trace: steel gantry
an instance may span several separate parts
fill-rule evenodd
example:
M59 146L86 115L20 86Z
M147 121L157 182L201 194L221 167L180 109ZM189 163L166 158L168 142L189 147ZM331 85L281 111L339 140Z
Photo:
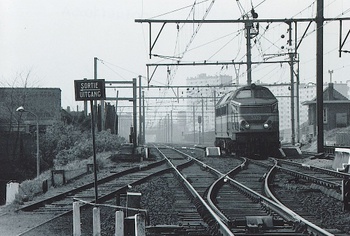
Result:
M158 66L197 66L206 65L204 66L212 65L247 64L247 83L251 84L251 64L258 64L267 63L266 61L258 62L252 62L250 59L250 31L252 24L261 22L270 23L285 23L289 25L291 30L291 25L294 24L295 30L294 48L288 61L273 61L268 63L290 63L291 69L291 83L294 82L294 74L299 74L294 72L293 65L297 61L296 58L297 52L300 45L312 23L315 22L317 27L316 46L316 57L317 55L316 68L317 94L317 138L317 150L319 153L323 153L324 140L323 121L323 26L325 21L339 21L340 25L340 33L342 32L342 22L350 19L349 17L335 18L324 18L324 0L317 0L317 14L315 18L267 19L259 19L255 18L251 19L223 20L187 20L175 19L171 20L153 19L135 19L136 23L149 23L149 54L150 58L155 55L153 52L154 47L160 36L166 24L178 24L182 23L201 24L226 24L239 23L244 24L247 31L247 62L237 62L233 61L229 62L220 61L214 62L205 62L182 63L180 60L174 63L147 64L147 79L149 84ZM297 40L297 28L298 24L303 22L308 22L308 25L300 40ZM151 31L152 24L162 24L161 28L153 42ZM343 41L340 34L339 45L339 55L340 57L342 52L350 52L342 48L350 33L350 29ZM155 67L155 68L150 77L149 69L151 67ZM294 96L293 91L291 91L291 97L293 101ZM291 121L294 130L294 116ZM292 135L292 140L294 140L294 132ZM290 34L290 44L291 42L291 32ZM291 114L295 114L293 110Z

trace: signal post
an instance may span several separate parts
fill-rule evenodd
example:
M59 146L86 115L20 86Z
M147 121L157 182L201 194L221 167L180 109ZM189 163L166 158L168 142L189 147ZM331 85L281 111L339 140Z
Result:
M97 165L96 158L95 135L95 130L94 113L94 109L93 102L96 100L106 100L105 87L105 79L99 79L89 80L86 79L82 80L74 80L75 94L75 101L90 101L91 113L91 124L92 136L93 154L94 176L95 199L95 203L98 204L98 198L97 177Z

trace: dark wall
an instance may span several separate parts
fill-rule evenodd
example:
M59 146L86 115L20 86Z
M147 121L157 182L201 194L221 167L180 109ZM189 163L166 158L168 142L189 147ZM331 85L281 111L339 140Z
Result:
M324 125L324 130L331 130L337 128L346 127L350 125L350 104L348 103L324 103L323 107L328 110L327 111L327 121ZM310 125L314 125L314 134L316 131L316 105L310 105L309 108L309 123ZM346 118L343 118L346 120L345 123L337 121L337 114L345 114Z
M6 183L12 180L20 182L26 179L35 177L36 170L36 166L35 149L36 140L34 136L30 134L21 133L13 132L12 133L6 132L0 132L0 198L0 204L5 202L2 202L5 197Z
M5 176L10 176L14 180L24 180L32 176L25 174L26 170L31 171L31 170L36 168L35 164L32 169L31 166L26 166L32 162L36 163L36 138L34 133L29 133L11 132L13 133L2 132L0 135L0 160L2 164L0 167L0 177ZM34 170L34 174L36 173Z
M328 117L327 124L324 125L326 126L325 128L326 130L330 130L336 128L346 127L350 124L349 122L350 108L349 104L333 104L327 106L328 110ZM337 114L346 114L345 123L337 121L336 116L337 118Z

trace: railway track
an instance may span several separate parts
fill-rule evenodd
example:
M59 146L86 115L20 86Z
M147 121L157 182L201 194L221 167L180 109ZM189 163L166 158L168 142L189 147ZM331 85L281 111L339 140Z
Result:
M342 220L350 217L349 212L343 210L341 186L342 180L350 178L348 174L336 172L331 170L308 165L301 164L284 160L276 160L276 166L269 177L268 182L275 196L275 201L280 203L295 211L299 215L319 226L336 235L346 235L343 230L347 228L347 223Z
M272 167L282 168L282 164L277 165L269 161L254 161L241 158L228 157L212 158L205 157L203 151L184 147L171 148L162 146L156 147L164 159L148 165L141 164L136 167L117 173L112 173L105 178L99 180L99 203L116 205L115 196L127 192L131 185L134 192L148 190L147 199L154 198L152 189L163 185L163 190L171 191L171 195L176 199L171 207L175 213L162 212L145 204L145 209L151 218L151 223L147 228L148 235L152 236L176 232L180 235L245 235L249 234L284 235L333 235L327 231L317 226L319 222L315 219L297 211L295 207L291 205L286 207L276 200L276 203L264 196L267 191L267 196L270 197L277 192L263 189L276 186L271 179L273 175L269 172ZM75 189L60 194L52 198L23 207L20 211L26 214L42 214L47 216L47 221L29 229L20 235L44 235L45 229L49 228L54 231L61 232L71 232L71 213L72 203L74 198L94 204L93 182ZM168 225L159 225L159 218L169 217L170 213L174 219ZM158 177L158 182L150 189L149 182ZM339 177L329 177L326 181L339 183L334 179ZM82 214L91 215L87 205ZM83 220L83 225L92 225L91 220ZM91 227L82 232L91 235ZM283 164L285 169L292 169ZM107 214L113 215L113 211ZM310 222L318 222L316 225ZM293 209L296 213L289 210Z
M297 179L302 179L309 182L324 187L321 189L327 189L327 193L332 197L337 198L335 199L341 200L341 195L342 181L350 178L350 174L346 173L339 172L332 170L304 164L294 162L285 160L277 160L279 173L288 173L293 176Z
M17 210L19 213L41 215L47 216L45 221L37 224L24 231L17 235L35 235L36 229L40 230L40 227L51 222L55 221L59 218L72 214L72 204L74 199L78 199L88 203L95 203L94 187L94 183L92 182L55 195L51 197L40 200L26 205ZM98 180L98 202L104 202L115 198L116 195L126 192L131 186L139 184L146 181L153 176L165 173L169 171L169 167L165 161L161 160L147 165L143 164L116 173L112 173L105 177ZM71 230L72 227L70 223L69 225L63 225L61 229L63 233L65 231L64 227L69 227L65 230Z
M71 222L72 203L75 198L94 205L94 187L93 182L80 187L58 194L52 197L35 202L22 207L19 211L25 214L42 214L47 216L47 220L26 230L18 235L44 235L48 227L52 230L58 232L71 232L67 234L72 234L71 229L71 224L62 224L62 221ZM149 165L141 165L118 173L114 173L98 181L98 186L99 194L98 203L109 202L117 195L121 193L125 193L130 187L137 189L137 185L144 183L149 179L155 176L162 176L162 180L175 178L169 173L171 169L165 159ZM190 197L181 188L177 188L176 193L177 200L176 207L179 217L178 222L179 226L174 228L170 227L170 229L190 235L209 235L210 230L201 217L197 210L198 206L198 201ZM176 157L172 157L172 163L184 169L192 160L181 155ZM92 215L87 209L91 206L88 203L82 210L82 215ZM149 232L163 230L158 227L149 227ZM91 222L85 220L84 225L91 225ZM83 233L89 234L90 230L82 230ZM101 208L105 204L99 204Z
M119 172L111 174L97 181L98 187L98 201L102 202L115 196L115 194L121 191L125 191L131 184L137 184L141 180L145 180L153 175L169 169L164 161L159 161L148 165L141 165ZM95 203L94 182L89 183L56 195L55 196L38 201L19 208L19 211L51 212L60 214L61 213L65 214L72 210L72 200L75 198L83 200L87 202Z
M222 217L226 224L230 225L232 232L236 235L244 235L248 233L266 235L308 235L312 233L318 235L332 235L321 228L309 222L305 219L299 216L284 206L274 202L257 192L266 192L268 197L272 194L270 190L261 190L267 185L262 181L262 176L266 177L268 170L256 164L251 165L250 161L233 170L229 175L222 178L214 184L208 194L208 198L212 203L212 207L217 208L216 212L222 212ZM264 170L267 173L263 174ZM258 173L257 175L251 174ZM246 169L252 169L249 171ZM236 179L241 181L240 183Z
M308 235L314 233L318 235L332 235L327 232L297 215L289 209L270 200L246 186L231 178L229 174L224 174L208 165L196 160L199 167L191 166L186 169L180 169L178 174L186 177L183 178L188 178L188 173L196 173L195 177L191 175L189 176L190 184L199 196L207 195L205 202L199 207L199 211L204 213L200 214L211 221L215 220L215 224L209 225L211 229L215 228L216 236L219 232L224 235L245 235L250 234L279 235ZM266 168L258 167L264 170L257 175L250 178L246 183L251 183L254 178L256 179L260 186L249 186L257 189L261 189L261 176L264 176L263 172L266 172ZM237 172L237 169L246 169L244 162L231 172ZM247 172L245 176L250 176L257 171L253 167L251 173ZM211 209L202 209L208 205ZM216 177L211 174L207 172L215 173ZM216 183L209 186L210 182ZM248 179L243 176L241 179Z

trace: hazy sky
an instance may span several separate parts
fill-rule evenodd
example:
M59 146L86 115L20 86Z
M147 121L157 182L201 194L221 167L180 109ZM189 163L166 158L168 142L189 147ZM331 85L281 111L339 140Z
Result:
M98 67L98 77L108 80L129 80L140 75L146 77L146 63L175 62L157 57L149 58L149 31L148 24L135 23L135 19L202 19L208 10L207 19L238 19L246 11L250 11L253 5L260 19L279 18L313 18L316 14L316 1L304 0L253 0L249 1L223 0L216 0L208 12L212 1L156 0L72 0L0 0L0 86L23 86L23 80L29 72L29 87L59 87L62 91L62 107L71 106L74 110L79 103L75 102L73 81L85 78L93 78L93 57L99 58ZM183 62L204 61L245 61L246 46L242 24L202 25L191 44L189 40L198 26L193 24L181 25L167 24L154 48L153 53L165 56L183 56ZM333 70L333 80L346 82L350 73L350 54L344 52L340 59L338 55L339 31L339 23L333 22L325 25L324 80L328 82L329 70ZM280 48L287 45L286 37L281 39L282 34L287 35L288 24L281 23L271 24L261 23L259 34L253 42L252 57L253 61L260 61L289 51ZM186 67L170 68L171 80L167 80L167 68L163 67L158 68L151 83L157 85L170 83L174 85L185 85L185 78L195 76L200 73L215 74L235 74L233 66L224 67L220 66L197 67ZM313 22L299 49L301 82L315 82L316 53L315 26ZM288 63L282 64L267 64L254 67L252 72L253 82L258 80L268 83L287 83L290 78ZM350 0L325 0L325 17L350 17ZM246 82L244 66L235 66L241 83ZM307 23L299 23L298 28L298 39L303 35ZM154 23L152 34L154 40L161 25ZM344 22L343 30L343 39L349 29L350 23ZM350 38L344 46L344 50L350 50ZM285 60L287 57L279 56L275 60ZM196 1L196 8L190 7Z

